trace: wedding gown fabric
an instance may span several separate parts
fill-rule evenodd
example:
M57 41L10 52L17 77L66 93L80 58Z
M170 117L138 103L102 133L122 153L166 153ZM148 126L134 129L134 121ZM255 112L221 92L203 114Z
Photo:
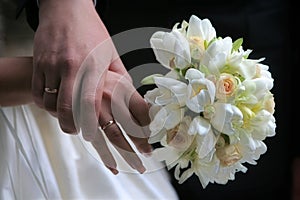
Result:
M1 191L0 199L6 200L11 199L123 199L156 199L160 200L165 199L177 199L176 193L169 182L169 178L162 164L154 160L150 157L146 158L142 157L147 169L154 169L141 175L133 171L122 161L121 157L117 158L118 165L122 170L118 175L114 175L104 166L91 145L83 139L80 135L76 136L68 135L61 132L56 118L55 118L33 105L20 106L3 108L0 109L0 187ZM112 152L117 156L116 152Z

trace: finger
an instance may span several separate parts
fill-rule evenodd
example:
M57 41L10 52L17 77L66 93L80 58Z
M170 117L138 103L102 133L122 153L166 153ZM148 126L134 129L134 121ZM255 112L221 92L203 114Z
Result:
M131 113L131 114L138 123L142 126L148 126L151 121L149 114L149 106L148 104L139 93L135 90L129 99L129 103L126 104L129 104L129 109Z
M145 172L145 168L142 163L142 162L136 153L123 134L117 123L114 122L107 125L107 122L114 119L113 118L111 114L109 98L106 98L104 94L101 109L101 113L99 121L99 123L106 135L109 140L124 159L133 169L135 169L141 173Z
M105 88L109 88L112 92L111 97L111 104L112 114L116 119L122 126L127 134L131 139L137 148L141 153L147 154L151 152L153 147L148 143L149 131L148 127L146 126L149 122L148 109L148 105L142 99L131 83L124 77L122 77L116 73L110 72L109 74L112 78L109 79L114 81L114 85L111 83L105 85ZM130 107L137 107L132 112L129 110L130 106L129 105L130 99L132 102Z
M58 89L60 84L60 78L56 75L52 73L45 75L45 84L43 100L44 108L48 111L52 112L56 112L57 110L57 99L59 91Z
M132 79L129 74L126 68L125 68L123 63L120 57L117 54L117 57L115 57L109 68L110 71L115 72L125 77L130 81L128 82L132 82Z
M80 109L79 123L82 130L82 133L85 140L90 141L94 140L99 126L98 119L99 114L100 110L98 109L101 105L104 82L106 71L101 74L96 70L93 72L88 70L82 77L82 84L80 101L80 105L79 109Z
M124 103L121 103L117 104L112 104L114 109L113 113L119 113L114 116L116 116L116 120L121 124L126 133L130 138L138 150L145 155L150 154L152 151L152 147L148 142L148 140L150 133L148 126L141 126L135 119L131 114L128 109L129 109L127 105ZM137 106L139 105L134 105Z
M143 165L142 161L140 159L126 139L122 133L120 129L116 123L114 123L114 124L106 128L104 132L109 140L124 159L131 167L141 173L144 173L146 169L145 168Z
M58 116L57 117L57 112L53 112L49 111L49 112L53 117L57 118Z
M131 102L129 106L133 113L132 113L135 118L142 126L146 125L150 123L150 118L144 113L148 113L149 109L149 107L142 97L137 91L134 87L132 87L128 90L133 92L132 96L129 98L129 102ZM124 66L122 61L120 57L116 57L114 61L111 64L109 70L115 72L122 76L118 79L125 78L128 80L128 87L133 86L132 84L132 79L128 72ZM120 80L121 84L122 80ZM138 105L140 106L135 106Z
M135 89L136 88L132 87L123 91L127 91L127 95L130 94L130 91L133 91L133 95L129 98L128 97L130 103L127 103L128 106L123 106L131 111L131 116L128 114L121 118L126 119L131 119L137 123L142 126L148 125L150 123L150 119L148 114L149 110L149 106ZM148 139L147 139L150 133L146 126L142 128L144 130L137 130L142 127L137 128L133 128L137 126L130 125L126 126L126 122L124 128L130 133L138 132L139 133L144 133L142 134L141 134L137 137L130 134L129 135L135 144L136 147L143 153L149 153L152 151L152 147L148 143ZM129 81L124 85L126 85L130 87L132 82L132 80L121 60L116 53L116 58L112 63L109 69L121 75ZM114 88L115 92L118 88ZM117 92L115 93L119 94L121 93ZM119 97L115 98L119 100ZM127 111L125 109L123 113ZM124 125L124 123L120 124ZM121 80L120 83L122 82ZM124 84L119 84L122 85Z
M111 53L112 57L110 58L112 58L110 63L112 64L109 66L109 70L117 73L121 75L125 74L126 72L127 74L127 70L123 64L118 52L113 43L112 44L111 49Z
M148 141L150 134L151 133L148 125L149 125L151 121L149 113L149 106L148 104L141 96L137 91L134 91L129 101L130 102L125 105L128 105L129 103L129 107L130 113L133 119L137 124L141 126L142 139L140 136L136 136L132 134L129 134L129 136L135 144L137 148L145 154L151 153L152 149L152 147L149 143Z
M118 174L117 165L115 160L113 157L113 156L108 147L102 132L98 129L97 136L96 136L94 141L91 142L94 148L95 148L99 155L101 159L107 168L114 174Z
M66 76L61 79L61 82L57 99L57 114L59 122L61 128L65 133L69 133L73 134L78 132L75 126L73 115L72 106L72 98L73 92L72 94L73 89L74 79L70 76Z
M34 68L33 66L32 84L32 92L33 100L38 107L42 108L44 107L43 98L44 91L45 85L45 79L43 71L40 68L36 62L33 62Z
M78 107L75 109L79 109L78 122L79 125L82 130L82 133L85 140L89 141L93 141L95 136L96 136L99 125L98 121L101 105L104 84L109 66L111 62L111 44L106 41L99 45L88 55L80 67L76 80L80 84L75 84L80 86L79 99L75 99L78 103Z

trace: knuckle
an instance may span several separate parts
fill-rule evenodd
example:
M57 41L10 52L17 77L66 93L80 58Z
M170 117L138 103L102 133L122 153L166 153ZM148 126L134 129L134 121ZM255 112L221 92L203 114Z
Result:
M63 67L62 68L62 72L66 74L69 74L75 70L73 69L77 70L79 67L79 62L76 58L72 57L68 57L63 59L62 60L61 62Z
M115 125L115 124L111 126L106 129L106 134L109 139L113 144L118 144L116 143L120 142L120 140L123 140L123 136L120 130L117 125Z
M82 97L82 101L87 104L93 104L95 100L96 96L95 94L91 93L87 93L83 95L85 96Z
M73 67L77 65L78 63L76 59L72 57L67 57L69 58L64 58L62 62L63 65L64 63L64 66L69 67Z
M113 92L110 90L106 88L105 87L102 96L103 94L103 98L111 99L113 95Z
M89 111L90 109L91 108L95 108L96 100L96 99L95 95L90 94L90 95L85 94L82 98L81 102L82 104L81 106L84 108L88 109Z
M54 67L57 62L56 58L54 57L56 56L50 55L43 55L45 54L38 56L38 58L35 58L34 63L35 68L38 69L44 69L46 67L47 69L52 68L53 65Z
M60 113L61 116L69 116L72 112L72 105L70 104L62 104L58 105L57 109L58 113Z

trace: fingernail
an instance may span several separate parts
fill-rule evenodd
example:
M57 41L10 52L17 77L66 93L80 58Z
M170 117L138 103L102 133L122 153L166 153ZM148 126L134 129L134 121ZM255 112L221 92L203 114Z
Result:
M146 168L143 166L142 166L137 169L141 175L142 174L146 171Z
M115 175L116 175L120 172L118 170L107 166L108 169Z
M144 164L138 163L131 163L130 165L133 169L137 170L140 174L143 174L146 170L146 168L142 165Z
M152 152L153 150L152 146L147 144L145 145L141 145L139 149L139 151L143 154L148 154Z

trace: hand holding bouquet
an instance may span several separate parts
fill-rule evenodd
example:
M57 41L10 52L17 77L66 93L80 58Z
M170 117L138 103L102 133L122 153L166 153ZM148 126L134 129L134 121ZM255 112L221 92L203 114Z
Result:
M274 99L271 90L273 86L273 79L267 65L260 63L265 59L248 59L251 50L243 50L241 38L234 41L229 37L222 38L217 36L214 28L208 19L202 20L195 16L191 16L189 22L184 21L174 26L171 32L165 32L159 31L153 34L150 42L158 62L170 70L167 74L154 74L143 79L143 84L156 84L156 88L146 93L145 100L151 104L150 113L152 120L150 124L151 135L149 141L151 143L160 143L162 147L155 149L154 156L165 163L169 169L175 167L175 176L181 184L195 173L198 177L204 189L209 183L225 184L230 180L234 180L235 173L239 171L246 172L247 168L242 163L256 164L259 157L266 152L267 148L264 142L266 137L275 136Z

